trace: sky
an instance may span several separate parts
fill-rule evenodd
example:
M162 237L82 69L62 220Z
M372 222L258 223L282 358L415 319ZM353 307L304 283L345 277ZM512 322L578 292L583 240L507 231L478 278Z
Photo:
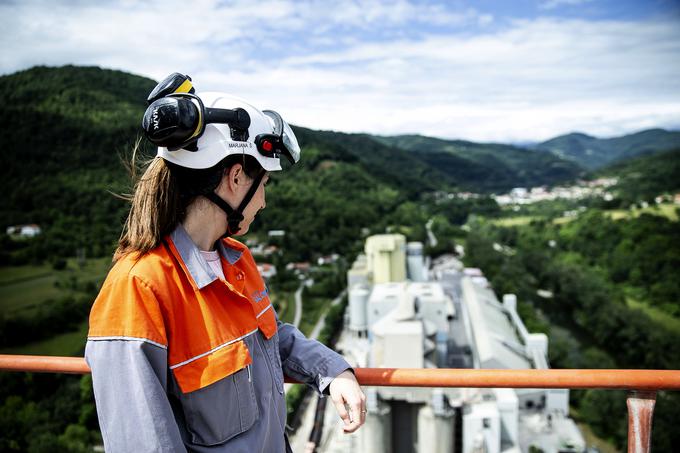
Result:
M0 0L3 30L0 34L0 74L8 74L37 65L94 65L129 72L158 80L175 71L190 75L198 91L222 91L238 95L260 108L277 110L290 123L315 129L388 135L413 134L487 142L523 143L543 140L575 130L600 137L612 137L654 127L680 130L680 0L479 0L438 2L407 0L383 1L219 1L215 0L181 1L68 1Z

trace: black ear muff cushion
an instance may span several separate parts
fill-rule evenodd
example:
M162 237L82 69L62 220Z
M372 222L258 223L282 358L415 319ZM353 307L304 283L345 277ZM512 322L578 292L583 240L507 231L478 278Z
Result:
M187 141L200 135L203 126L201 113L190 97L178 96L168 96L155 101L147 108L142 121L142 128L147 138L155 145L170 148L179 148L185 145Z

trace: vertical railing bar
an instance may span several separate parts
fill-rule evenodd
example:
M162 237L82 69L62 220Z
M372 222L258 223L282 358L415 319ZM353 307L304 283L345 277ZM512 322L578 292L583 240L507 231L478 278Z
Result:
M651 450L651 441L652 421L656 398L656 391L648 391L634 390L629 392L627 397L628 417L628 453L649 453Z

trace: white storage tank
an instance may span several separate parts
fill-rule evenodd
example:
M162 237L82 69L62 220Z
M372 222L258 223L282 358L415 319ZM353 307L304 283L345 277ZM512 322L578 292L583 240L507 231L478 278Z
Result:
M368 327L367 318L367 306L370 293L368 287L361 285L355 285L350 289L349 296L349 312L350 316L349 323L349 328L353 331L358 332L362 332L366 331Z
M379 399L376 388L368 388L366 391L366 408L368 412L365 422L365 426L358 431L358 435L361 447L358 451L369 453L380 453L392 451L391 438L392 440L391 423L391 409L389 405Z
M369 281L368 275L368 271L364 268L353 268L347 271L347 286L350 288L356 285L368 285Z
M455 413L448 405L442 393L441 389L434 389L432 393L432 402L421 407L418 412L417 428L418 430L418 453L449 453L454 452L454 419Z
M423 255L423 244L419 242L409 242L407 245L407 270L409 279L414 282L422 282L427 281L426 270Z

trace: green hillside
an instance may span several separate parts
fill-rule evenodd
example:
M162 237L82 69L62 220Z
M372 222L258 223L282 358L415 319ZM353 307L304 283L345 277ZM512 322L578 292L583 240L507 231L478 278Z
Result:
M483 144L457 140L447 140L417 135L405 135L390 137L373 136L376 141L408 151L421 160L439 169L454 179L463 189L475 192L505 191L518 186L529 187L559 183L576 179L582 172L578 165L549 154L502 144Z
M573 133L557 137L536 145L536 149L548 152L552 154L577 163L583 167L591 170L603 167L611 163L641 155L648 154L680 147L680 132L668 131L661 129L652 129L615 138L601 139L581 133Z
M0 262L20 264L27 261L40 262L51 256L74 256L77 249L84 249L88 257L111 254L128 206L112 194L129 192L130 182L123 164L139 134L139 125L147 95L156 83L152 80L116 71L67 66L58 68L38 67L0 78L0 93L9 101L0 106L0 113L6 120L6 129L15 132L1 136L0 146L3 150L0 163L6 171L0 182L0 189L5 195L0 202L0 214L5 225L37 223L44 229L42 240L32 242L30 247L13 252L22 245L5 241ZM303 150L302 164L275 178L268 191L269 207L259 220L259 229L280 228L292 233L289 249L305 257L312 250L318 253L344 252L355 246L348 238L359 240L361 227L382 225L403 201L416 199L423 193L455 186L454 179L405 152L382 145L366 137L296 128ZM144 150L150 157L154 152L144 140Z
M597 176L613 176L619 179L616 188L618 195L624 206L640 201L652 202L656 196L663 194L672 194L680 192L680 148L673 150L639 157L609 166L597 172Z
M118 235L126 208L123 202L111 195L109 191L120 193L127 188L126 174L120 158L135 140L146 96L156 83L151 80L117 71L103 70L98 68L65 66L60 68L38 67L0 78L0 95L6 100L0 107L6 133L0 137L0 165L3 169L3 176L0 180L0 215L5 225L36 223L43 227L45 240L27 252L31 259L39 261L50 255L73 256L76 248L85 248L89 255L99 256L110 253L112 243Z

